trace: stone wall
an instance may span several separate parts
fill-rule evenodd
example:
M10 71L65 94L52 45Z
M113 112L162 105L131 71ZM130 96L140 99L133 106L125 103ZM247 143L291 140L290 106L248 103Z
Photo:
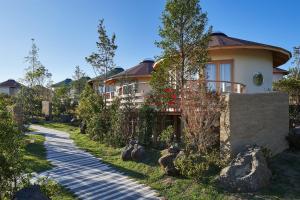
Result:
M51 117L52 115L52 106L51 102L47 101L42 101L42 114L46 116L47 117Z
M273 156L288 148L288 144L285 138L288 134L289 130L289 114L288 95L283 93L277 93L246 94L226 94L226 110L221 114L220 127L220 143L222 152L232 156L237 154L245 145L252 144L256 144L270 149Z

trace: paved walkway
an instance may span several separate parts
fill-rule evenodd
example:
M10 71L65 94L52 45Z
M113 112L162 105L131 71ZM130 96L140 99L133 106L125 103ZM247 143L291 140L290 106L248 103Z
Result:
M47 158L55 167L48 171L42 173L41 176L47 176L50 178L55 180L64 186L69 189L81 199L86 200L150 200L159 199L156 192L150 189L149 187L139 183L129 178L122 173L105 164L99 159L84 151L75 146L68 133L33 125L32 128L39 130L35 132L44 134L46 139L45 144L47 151Z

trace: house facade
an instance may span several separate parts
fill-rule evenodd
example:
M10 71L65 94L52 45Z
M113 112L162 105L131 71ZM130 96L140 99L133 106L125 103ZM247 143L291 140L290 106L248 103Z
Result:
M131 94L130 93L134 92L135 98L134 100L138 106L139 105L142 104L147 96L151 92L151 88L149 82L151 78L151 74L153 70L154 61L150 59L145 59L137 65L122 72L114 75L105 81L105 85L110 89L105 93L107 103L111 103L115 97L123 98Z
M273 81L282 78L286 71L277 68L289 60L291 56L290 52L282 48L240 39L227 36L223 33L218 32L216 33L212 33L208 49L210 60L206 67L207 84L210 89L225 93L266 93L272 91L272 85ZM136 100L137 104L142 103L150 92L151 88L149 84L151 77L151 72L160 66L161 61L154 62L154 61L147 59L137 65L111 77L105 81L105 84L111 88L111 90L106 92L106 96L107 102L111 102L116 97L124 97L127 93L129 88L134 88L136 95Z
M95 91L100 94L104 94L104 93L113 91L116 89L112 86L108 85L107 86L105 89L104 84L105 79L108 79L112 76L113 76L120 73L124 71L124 69L119 67L118 67L111 70L106 74L106 78L104 74L101 75L89 80L88 83L94 90Z
M5 94L11 96L15 96L17 94L21 87L21 84L12 79L10 79L1 83L0 84L0 94Z

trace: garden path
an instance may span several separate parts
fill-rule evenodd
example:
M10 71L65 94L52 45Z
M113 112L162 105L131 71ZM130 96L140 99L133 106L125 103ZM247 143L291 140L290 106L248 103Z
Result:
M78 148L70 138L68 133L35 125L31 125L37 132L45 135L45 146L47 150L47 158L55 167L48 171L39 174L39 176L46 176L57 181L75 194L79 199L90 200L134 200L138 199L145 200L154 200L158 199L158 194L149 187L139 183L113 168L92 155Z

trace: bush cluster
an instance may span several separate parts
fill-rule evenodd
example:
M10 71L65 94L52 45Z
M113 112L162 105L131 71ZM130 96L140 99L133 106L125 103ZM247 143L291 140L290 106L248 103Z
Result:
M211 152L203 154L197 153L192 153L190 154L186 153L179 156L177 158L175 161L175 165L178 170L179 170L181 175L197 180L197 181L202 180L212 175L213 175L217 174L224 165L223 161L220 159L220 155L218 151L211 151Z
M6 197L8 198L16 191L19 185L20 177L24 169L23 165L22 144L22 135L14 121L11 114L8 110L8 106L10 106L10 101L3 97L0 97L0 192L1 190L0 196L0 200Z
M138 109L135 106L131 101L126 102L121 105L120 99L116 98L110 106L106 106L102 97L94 92L90 86L86 86L81 96L77 110L77 114L81 120L88 126L86 131L90 138L94 140L100 141L109 145L119 147L125 146L129 141L130 139L134 138L139 140L142 145L150 145L154 122L153 118L155 114L154 110L150 107L145 105Z

